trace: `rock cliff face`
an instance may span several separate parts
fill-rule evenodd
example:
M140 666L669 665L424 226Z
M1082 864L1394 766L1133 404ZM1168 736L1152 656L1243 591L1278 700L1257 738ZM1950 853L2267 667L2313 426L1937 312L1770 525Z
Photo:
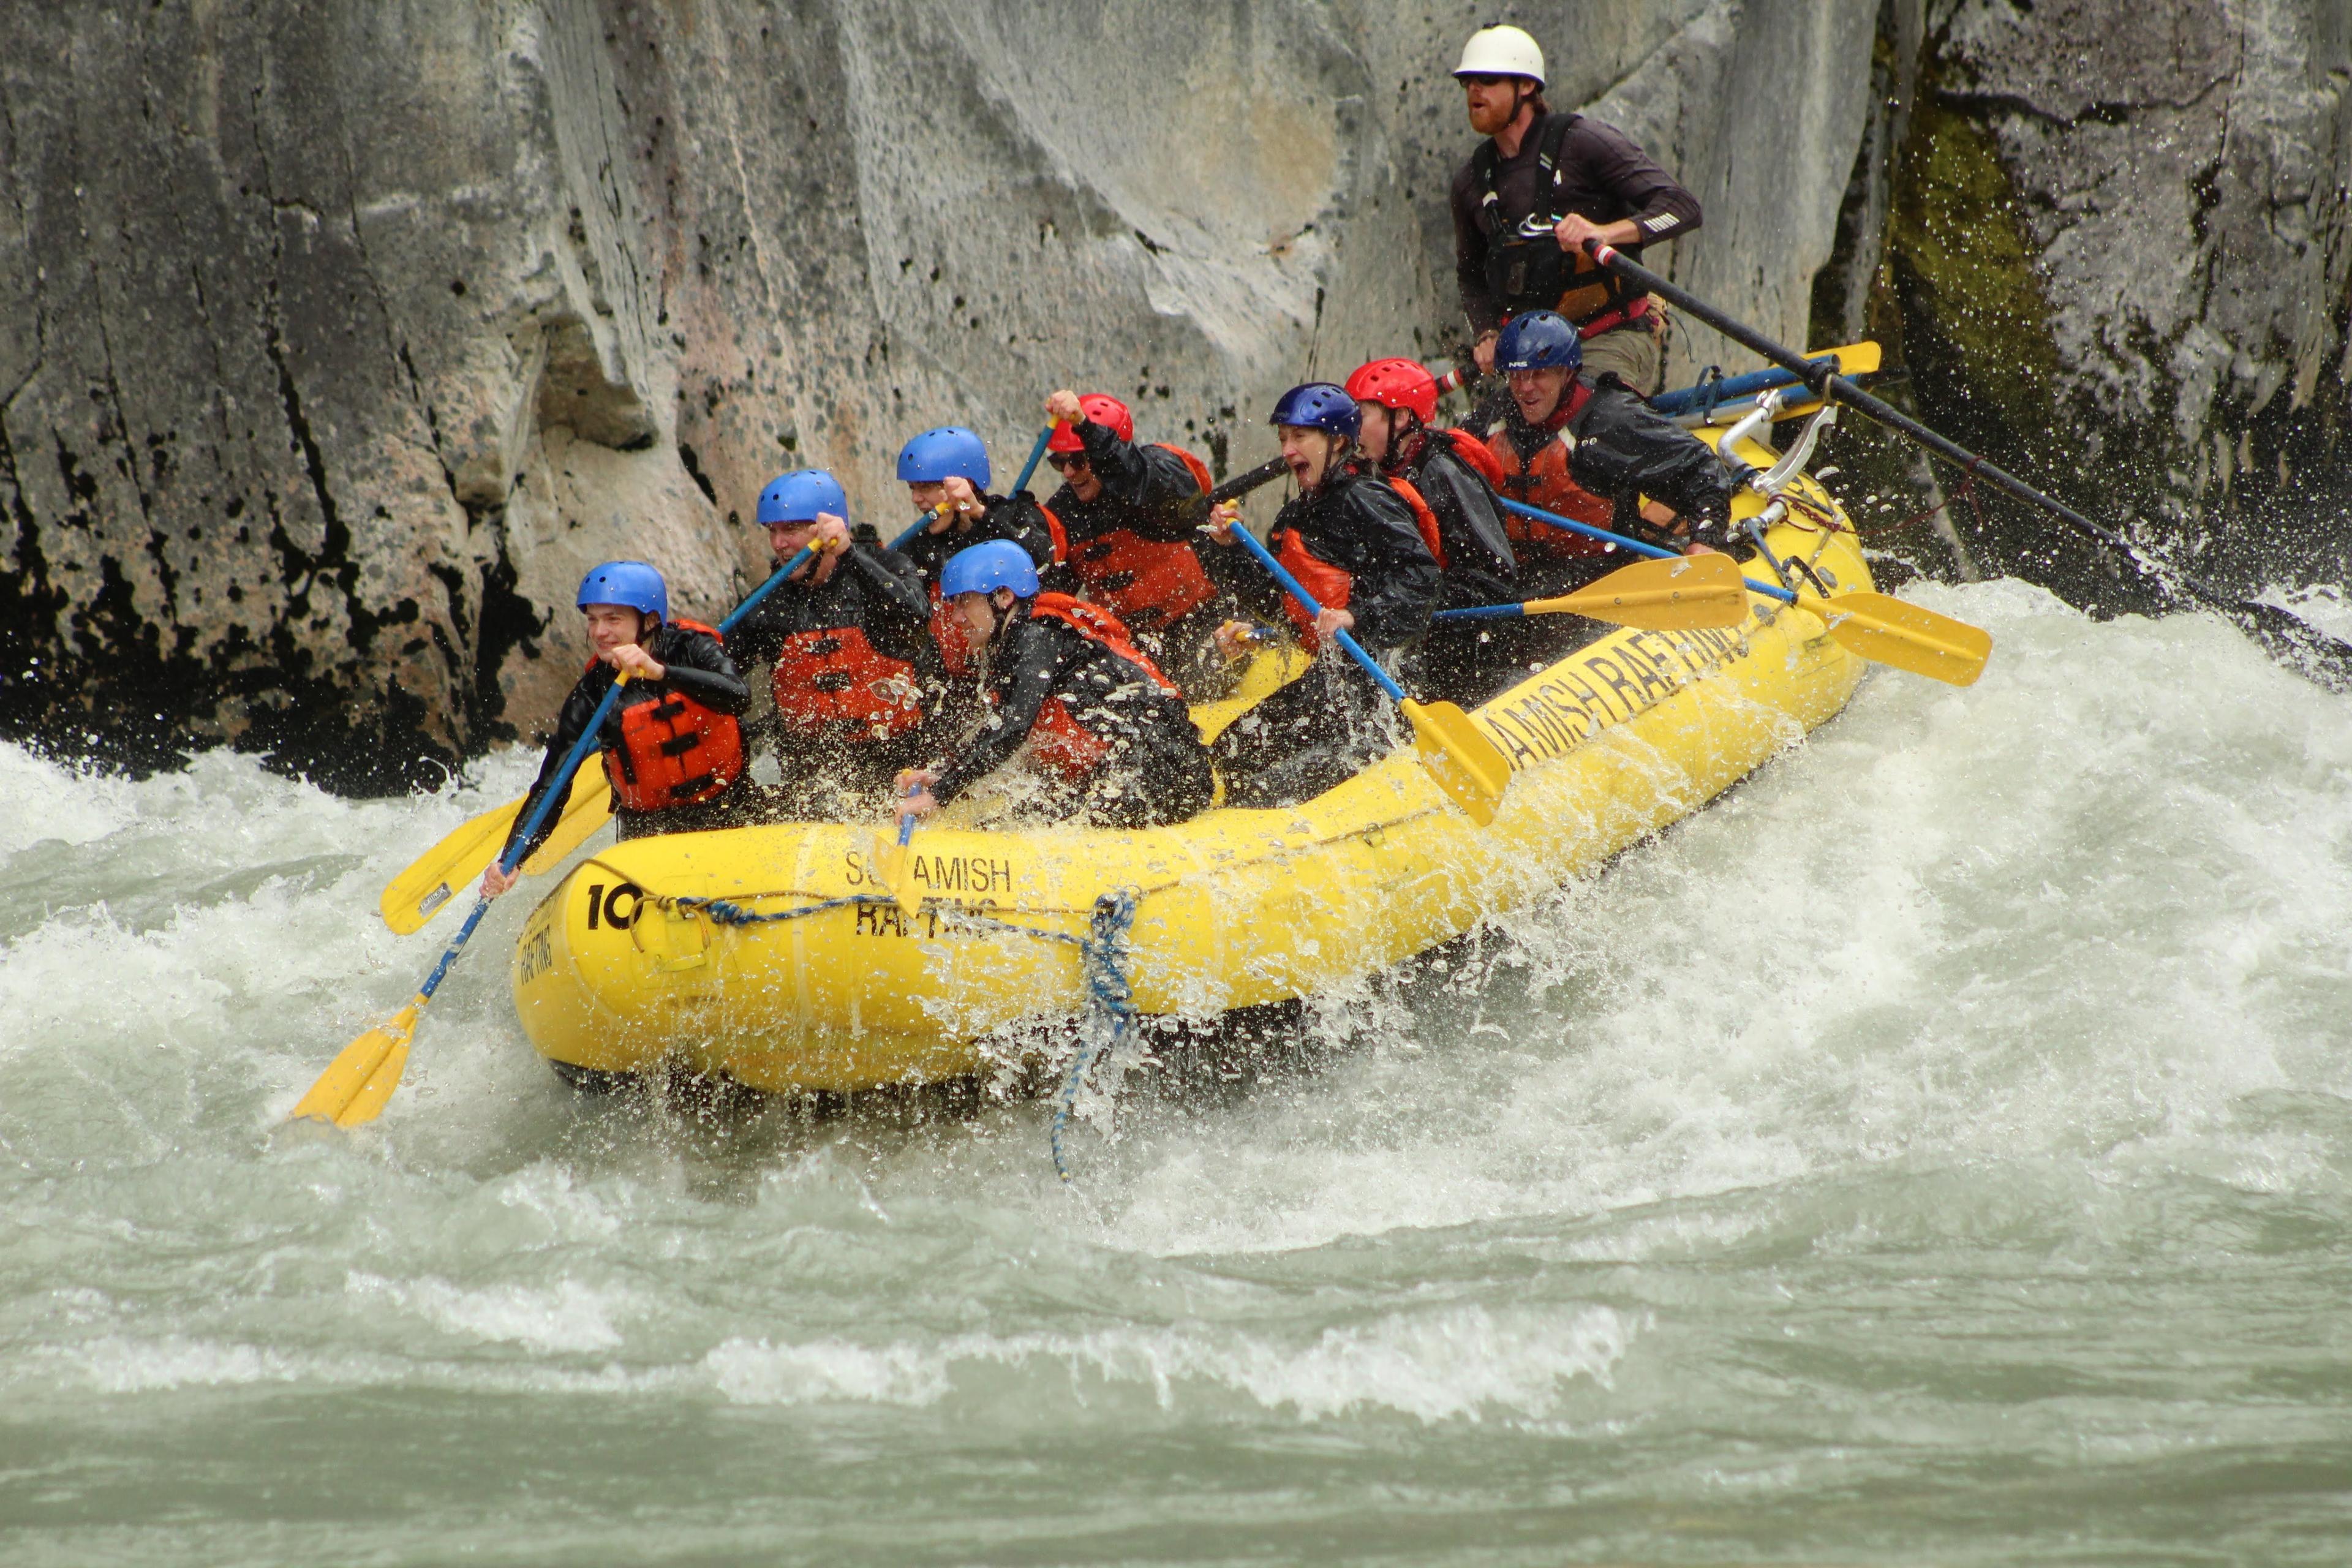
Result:
M1880 79L1894 109L1873 127L1884 174L1854 182L1846 261L1884 259L1869 305L1851 281L1818 294L1898 345L1930 420L2094 512L2136 528L2171 555L2245 584L2345 580L2352 453L2346 450L2347 314L2352 312L2352 12L2336 0L2186 0L2151 8L2095 0L1889 0ZM2036 575L2093 603L2137 603L2131 582L2033 515L1990 506L1974 545L1989 566Z
M570 595L584 566L614 554L657 561L682 608L715 617L757 576L766 552L745 519L764 479L790 466L831 466L884 527L906 513L889 461L907 434L951 420L980 428L1009 479L1052 385L1101 386L1130 397L1147 435L1191 442L1223 470L1270 450L1258 414L1282 385L1398 349L1439 359L1456 333L1444 191L1469 141L1446 69L1487 5L1258 0L1213 6L1044 0L680 0L656 7L614 0L199 0L169 7L73 0L0 16L0 729L141 763L228 740L353 790L392 787L545 720L583 652ZM2346 23L2323 1L2187 5L2188 19L2113 60L2120 4L1805 0L1566 0L1509 8L1551 51L1556 104L1589 104L1632 129L1702 196L1707 228L1668 263L1685 281L1790 341L1822 313L1824 265L1907 335L1927 403L1985 408L2006 380L1966 374L1976 278L2037 337L2046 391L2154 463L2149 486L2200 527L2295 465L2342 396ZM1972 198L2012 202L2000 271L1941 263ZM1920 76L1922 113L1890 118L1882 89L1895 64ZM2128 266L2116 258L2166 233L2174 181L2187 239ZM1682 363L1742 361L1686 328Z

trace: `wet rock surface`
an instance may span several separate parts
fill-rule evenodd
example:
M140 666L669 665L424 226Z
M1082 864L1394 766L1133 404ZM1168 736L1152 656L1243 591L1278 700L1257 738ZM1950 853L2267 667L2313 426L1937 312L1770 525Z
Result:
M1224 472L1268 449L1256 415L1281 386L1399 350L1442 362L1457 342L1444 184L1471 142L1446 71L1482 9L1272 2L1218 7L1012 4L290 5L211 1L154 9L89 3L10 8L0 34L0 730L141 763L226 740L355 792L398 787L547 720L583 655L571 594L587 564L617 554L656 561L686 612L716 618L764 569L764 542L744 521L768 477L809 463L841 472L860 514L890 528L907 510L889 462L907 434L950 420L980 428L1009 480L1051 386L1103 387L1132 401L1146 436L1189 443ZM2081 416L2084 463L2143 458L2164 527L2249 528L2322 452L2342 401L2346 25L2320 4L2191 7L2153 32L2108 5L1882 6L1868 0L1595 0L1521 9L1554 59L1553 102L1589 105L1635 132L1702 197L1706 229L1664 263L1682 279L1790 342L1821 321L1823 267L1871 279L1918 367L1921 405L1998 442L2033 426L1974 373L1957 278L1987 278L1991 308L2017 312L2043 400ZM1934 266L1931 203L1935 117L1966 129L1962 174L2012 206L2009 270ZM1892 126L1872 68L1916 43L1922 113ZM1677 366L1744 361L1685 324Z
M2344 581L2352 465L2345 447L2347 313L2352 313L2352 13L2338 4L2194 1L2149 9L2101 0L1945 0L1912 11L1903 25L1921 41L1913 99L1892 165L1882 289L1869 321L1900 348L1922 413L2095 515L2135 530L2175 559L2242 586ZM2130 577L2032 513L1991 505L1974 542L1987 566L2036 576L2086 602L2120 607L2147 602Z

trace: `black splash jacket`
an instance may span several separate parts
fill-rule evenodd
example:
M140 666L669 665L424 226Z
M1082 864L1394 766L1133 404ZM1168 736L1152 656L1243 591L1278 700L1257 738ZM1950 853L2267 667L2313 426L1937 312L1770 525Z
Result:
M1295 496L1282 507L1266 543L1278 555L1284 533L1296 530L1309 554L1351 574L1349 608L1356 623L1351 635L1368 651L1375 654L1412 644L1426 634L1441 592L1442 572L1421 539L1412 510L1387 481L1351 460L1337 468L1316 491ZM1289 595L1239 546L1212 546L1201 552L1215 567L1213 574L1259 619L1274 621L1285 616Z
M1495 161L1497 218L1513 232L1532 215L1551 219L1575 213L1599 225L1633 218L1643 230L1643 243L1618 247L1638 261L1643 244L1671 240L1699 228L1703 217L1698 201L1617 127L1571 112L1546 117L1531 125L1515 157ZM1486 192L1475 153L1455 174L1451 187L1459 299L1474 331L1481 332L1498 327L1506 312L1487 276L1491 237L1479 212ZM1557 186L1538 161L1547 131L1564 119Z
M1454 436L1445 431L1417 432L1393 472L1415 487L1434 515L1447 560L1442 595L1444 608L1496 603L1516 597L1517 563L1496 493L1483 474L1454 453Z
M749 705L750 689L717 638L664 622L646 647L648 654L666 668L660 681L631 680L604 719L598 742L608 749L622 743L622 713L625 709L662 700L676 691L719 713L740 716ZM541 769L508 842L509 847L572 745L579 740L615 677L614 669L601 661L580 679L565 700ZM519 864L550 837L561 815L561 806L551 812L515 860ZM581 763L583 770L594 763L593 752Z
M924 578L908 554L886 548L873 526L861 523L852 531L852 547L826 581L818 581L814 565L805 576L780 584L727 636L727 652L739 667L774 661L785 640L797 634L853 626L860 629L878 654L914 665L927 689L944 677L936 644L928 631L932 607Z
M1659 531L1640 518L1639 500L1643 494L1671 508L1690 524L1690 540L1722 549L1729 544L1729 512L1735 480L1711 447L1655 411L1611 372L1596 379L1579 378L1584 399L1560 427L1528 426L1513 404L1501 427L1513 447L1528 461L1563 429L1574 442L1568 467L1575 484L1612 502L1613 531L1644 540L1659 540Z
M1197 479L1181 458L1165 447L1122 441L1111 428L1088 420L1075 426L1094 474L1102 481L1102 491L1093 502L1080 501L1066 483L1045 503L1063 525L1066 544L1075 555L1082 542L1113 531L1126 530L1143 539L1160 542L1190 542L1197 534L1197 523L1184 515L1186 505L1202 493Z
M1018 544L1031 556L1045 589L1057 590L1066 573L1057 563L1053 531L1039 504L1028 491L1011 497L980 494L984 512L965 531L952 524L940 532L920 531L903 547L907 557L914 564L928 588L936 584L946 561L965 548L995 540L1009 540Z
M1119 752L1150 754L1201 743L1182 699L1163 691L1143 668L1056 619L1032 616L1029 600L1012 605L990 651L982 687L993 702L982 729L963 751L940 764L932 795L943 805L1010 760L1035 727L1041 709L1049 699L1058 699L1079 726Z

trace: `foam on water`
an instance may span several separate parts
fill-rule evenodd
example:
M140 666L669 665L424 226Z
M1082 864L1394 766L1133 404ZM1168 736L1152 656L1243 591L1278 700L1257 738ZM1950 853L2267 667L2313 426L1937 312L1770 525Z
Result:
M1456 1521L1444 1550L1543 1561L1508 1521L1554 1519L1598 1555L1643 1556L1671 1517L1750 1554L2000 1560L2024 1542L2319 1560L2348 1420L2340 1300L2352 1281L2352 731L2345 703L2273 666L2218 620L2088 622L2035 590L2003 583L1922 594L1999 639L1986 679L1963 691L1880 671L1844 714L1692 821L1428 963L1322 1004L1313 1026L1341 1049L1233 1093L1170 1094L1136 1080L1106 1127L1077 1135L1076 1191L1053 1180L1036 1104L923 1121L860 1112L829 1123L655 1098L576 1099L527 1049L504 990L524 898L503 902L429 1015L393 1109L351 1136L281 1129L283 1113L342 1042L409 994L446 931L395 939L374 918L383 881L448 828L523 785L535 759L513 752L429 797L346 803L225 754L136 784L0 750L0 1516L39 1559L159 1558L254 1486L344 1488L363 1448L415 1502L367 1538L388 1558L432 1542L528 1555L555 1500L602 1526L575 1540L577 1560L644 1561L663 1542L632 1521L698 1500L717 1551L773 1547L811 1518L877 1517L1060 1556L1215 1557L1118 1463L1143 1445L1218 1517L1315 1556L1444 1555L1391 1533L1418 1508ZM2305 1468L2314 1480L2252 1508L2173 1509L2251 1464ZM532 1470L539 1510L498 1511L524 1469L515 1421L590 1458ZM311 1561L353 1543L296 1528L253 1560Z

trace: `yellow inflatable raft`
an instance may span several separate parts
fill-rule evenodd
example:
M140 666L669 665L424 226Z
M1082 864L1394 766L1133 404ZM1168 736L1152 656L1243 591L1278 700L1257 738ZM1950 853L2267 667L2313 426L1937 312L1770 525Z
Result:
M1472 717L1514 763L1515 774L1496 822L1481 831L1434 784L1409 746L1314 800L1283 810L1214 809L1180 826L1128 833L1065 826L1027 832L927 824L914 838L914 872L927 895L919 913L904 916L875 872L876 828L802 823L635 839L598 852L571 871L529 918L512 962L513 994L528 1037L552 1062L605 1073L637 1074L665 1061L771 1090L846 1090L981 1072L983 1042L1079 1014L1087 1001L1082 938L1105 895L1132 897L1125 973L1139 1013L1195 1016L1310 995L1422 952L1532 900L1704 804L1844 705L1864 669L1813 614L1752 595L1748 620L1729 631L1615 631L1483 705ZM1776 556L1801 558L1837 593L1871 585L1851 532L1782 522L1767 536ZM1830 516L1835 503L1808 479L1795 491Z

